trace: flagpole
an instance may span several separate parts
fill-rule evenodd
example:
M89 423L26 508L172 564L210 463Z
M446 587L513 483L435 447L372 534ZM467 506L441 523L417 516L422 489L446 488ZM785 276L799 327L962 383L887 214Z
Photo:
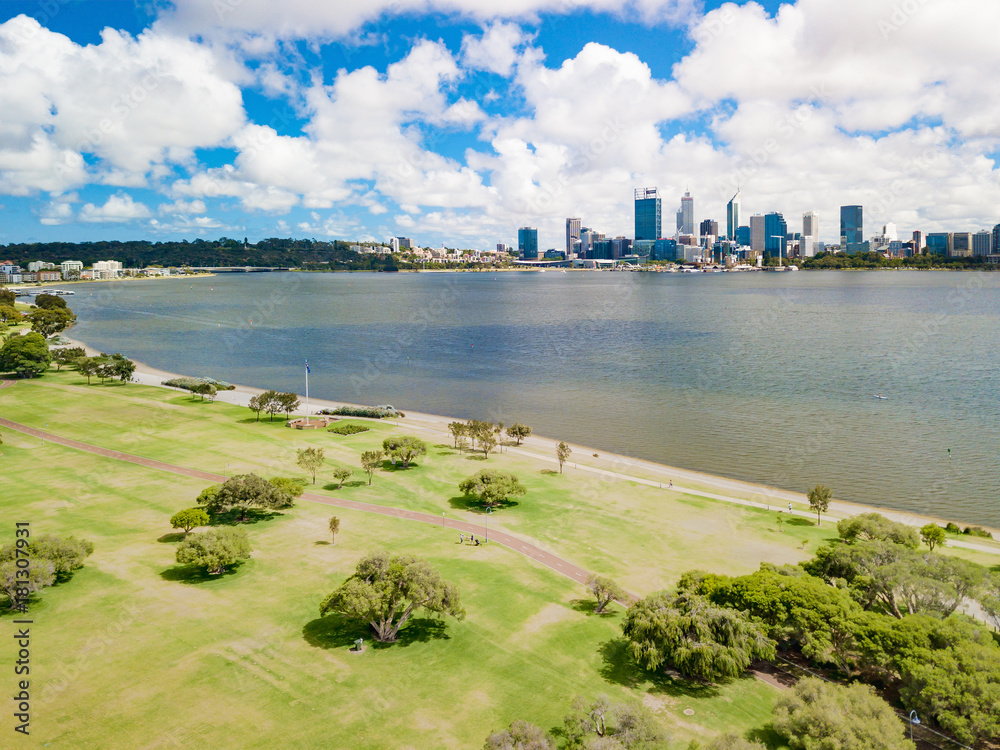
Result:
M309 423L309 416L310 412L309 407L309 392L308 388L309 372L309 368L307 360L306 362L306 389L305 393L306 399L306 425L310 424Z

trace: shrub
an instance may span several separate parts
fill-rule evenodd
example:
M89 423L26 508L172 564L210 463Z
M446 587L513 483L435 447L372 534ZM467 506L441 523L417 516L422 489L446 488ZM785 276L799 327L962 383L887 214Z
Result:
M961 528L954 523L950 522L945 526L945 530L950 533L960 534L962 532Z
M188 377L184 376L162 381L161 385L183 389L196 392L196 388L206 384L214 386L218 390L234 390L235 386L224 381L221 381L210 378L202 378Z
M388 418L397 418L403 415L390 405L380 405L372 407L359 407L345 406L332 409L323 409L319 413L323 415L329 415L363 417L379 419Z
M328 429L328 432L343 435L351 435L371 430L367 426L356 424L343 424Z
M965 527L964 534L978 537L991 539L993 538L991 533L981 527L974 526Z

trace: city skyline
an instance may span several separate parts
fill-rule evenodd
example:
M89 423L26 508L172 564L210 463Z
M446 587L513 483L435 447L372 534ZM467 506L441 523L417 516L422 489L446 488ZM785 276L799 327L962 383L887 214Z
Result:
M180 0L172 4L7 2L0 7L0 106L0 242L291 236L363 241L413 235L423 245L491 248L500 240L514 245L516 226L538 226L541 245L557 248L567 215L614 236L632 233L630 189L658 185L671 226L679 198L688 190L695 199L694 225L708 218L725 227L727 202L739 191L743 216L781 211L787 219L812 210L821 218L819 241L838 243L840 205L863 205L869 227L895 223L902 232L991 231L1000 199L1000 93L978 84L1000 69L1000 56L990 32L1000 21L1000 6L965 0L926 0L905 8L887 0L799 0L793 4L637 0L619 8L606 0L475 2L389 3L275 6L250 0L209 4Z

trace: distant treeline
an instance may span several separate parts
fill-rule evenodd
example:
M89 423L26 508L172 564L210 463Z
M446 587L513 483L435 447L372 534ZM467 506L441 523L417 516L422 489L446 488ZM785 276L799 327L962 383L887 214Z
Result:
M820 253L814 257L805 259L801 264L802 269L874 269L878 268L957 269L999 270L997 264L987 262L985 257L948 258L940 255L924 254L906 258L898 258L888 259L876 251L851 255Z
M147 240L123 241L23 243L0 245L0 258L25 267L30 261L60 262L66 260L79 260L87 266L99 260L116 260L129 268L153 266L175 267L194 266L246 266L315 268L319 270L398 270L397 261L389 256L382 258L375 254L360 254L351 250L351 243L340 241L326 242L307 239L290 239L268 238L252 244L224 237L218 240L151 242Z

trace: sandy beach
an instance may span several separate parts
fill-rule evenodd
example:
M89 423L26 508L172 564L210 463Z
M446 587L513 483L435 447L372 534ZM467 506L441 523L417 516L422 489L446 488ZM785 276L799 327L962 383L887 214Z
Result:
M572 454L565 467L585 472L614 481L626 481L678 490L690 494L726 502L814 518L805 494L669 466L570 443ZM891 509L833 500L823 520L831 522L866 512L877 512L895 521L918 528L932 522L943 526L948 520ZM460 418L414 412L399 406L405 414L405 419L390 421L428 439L448 443L453 440L447 425ZM558 440L532 434L518 446L505 446L502 450L534 459L544 464L559 466L555 454ZM165 388L163 381L184 375L158 369L136 360L134 381L144 385ZM248 406L250 399L265 389L234 383L235 390L217 392L214 400L239 406ZM949 538L947 545L1000 555L1000 544ZM360 405L312 398L308 402L308 413L315 416L320 410ZM89 357L100 353L82 342L63 336L67 344L84 347ZM299 394L302 404L294 415L306 416L305 396ZM985 526L999 541L1000 530ZM192 376L215 376L208 373L199 373Z

